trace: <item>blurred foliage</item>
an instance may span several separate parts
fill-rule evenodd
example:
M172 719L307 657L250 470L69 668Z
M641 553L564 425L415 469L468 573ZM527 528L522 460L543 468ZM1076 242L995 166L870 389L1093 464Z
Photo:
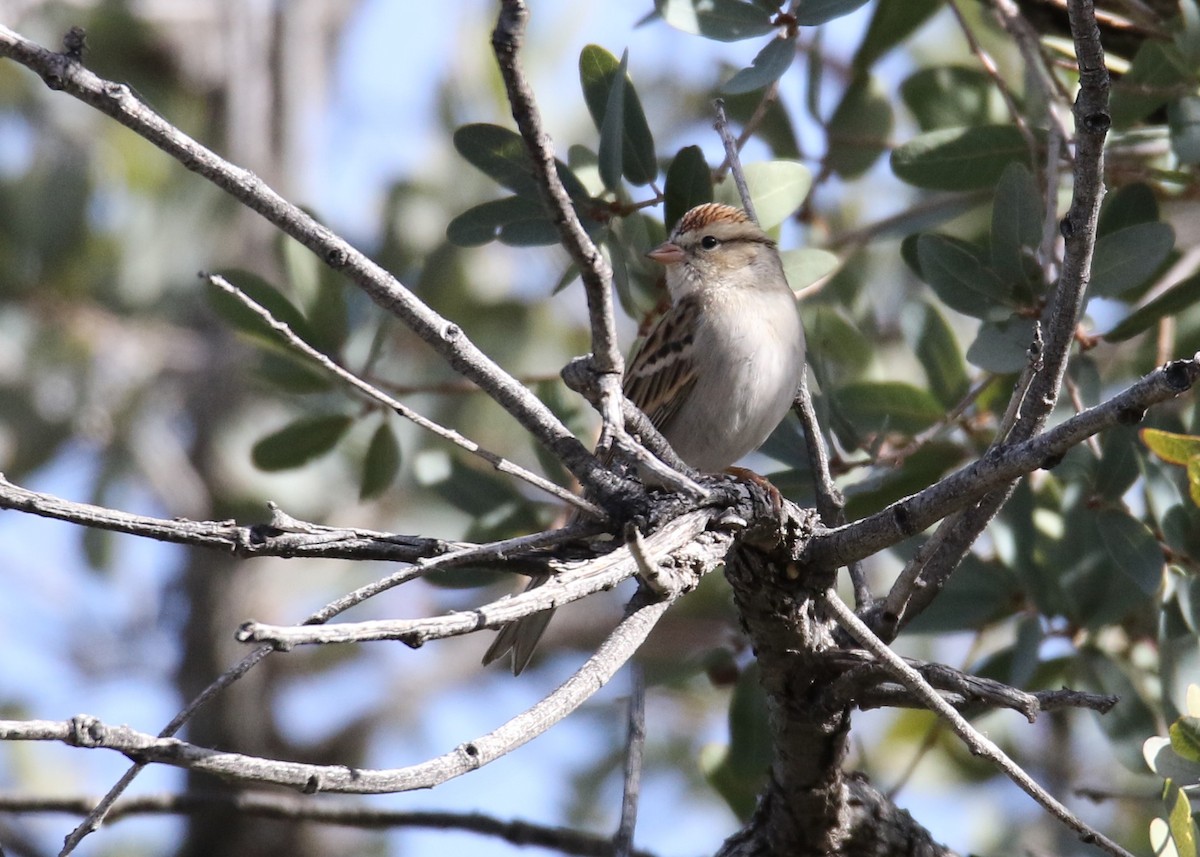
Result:
M612 264L618 302L634 328L663 300L659 270L643 256L693 204L738 198L711 126L710 99L723 95L736 132L748 134L746 173L761 221L780 241L793 287L801 290L817 403L852 519L872 512L976 458L992 438L1034 338L1034 323L1055 288L1052 248L1069 189L1070 162L1046 170L1049 122L1023 58L983 8L963 6L964 20L997 63L997 77L983 71L942 0L799 0L656 0L642 21L680 53L701 39L742 48L738 59L683 79L629 53L590 42L557 73L580 81L574 103L561 105L558 173L583 224ZM89 116L85 132L55 124L58 103L28 76L0 64L4 134L30 134L37 144L0 178L0 470L19 483L82 447L93 459L86 499L116 505L129 484L151 485L155 504L173 515L240 514L269 495L310 519L477 541L525 533L550 523L557 509L343 390L237 302L197 284L196 269L221 270L307 342L483 445L564 481L564 476L493 403L454 387L454 373L293 241L272 237L258 244L232 206L109 121ZM907 628L898 645L930 659L968 636L967 668L1030 689L1068 684L1122 696L1110 715L1073 714L1069 739L1039 747L1032 727L999 725L992 734L1022 761L1048 775L1144 786L1143 741L1170 726L1170 752L1194 766L1195 712L1181 716L1186 678L1200 668L1200 414L1192 395L1148 413L1143 431L1118 426L1025 480L931 606ZM435 96L445 154L391 188L372 250L377 259L532 387L582 435L590 431L588 411L553 379L565 359L586 349L574 273L553 248L558 234L540 202L525 149L490 77L447 79ZM1165 360L1200 350L1200 277L1195 262L1200 136L1200 13L1194 0L1182 0L1153 28L1119 44L1108 174L1088 302L1056 420L1104 400ZM652 691L674 696L679 728L660 756L695 789L707 782L739 818L750 812L764 773L766 708L748 659L729 652L724 591L704 586L668 622ZM168 119L208 140L211 92L177 76L150 26L106 7L88 25L97 71L134 83ZM926 740L929 721L908 712L863 735L859 766L883 782L897 781L908 758L930 755L939 776L971 789L995 776L949 739ZM1150 764L1167 783L1165 821L1115 794L1112 831L1136 843L1173 841L1179 855L1195 855L1194 779L1167 770L1163 749ZM181 448L204 421L218 421L223 468L194 501L156 475L148 432ZM770 478L793 500L812 503L812 480L795 423L785 421L763 450L778 465ZM881 592L922 542L919 535L871 564L872 584ZM435 599L494 582L495 575L469 569L439 578ZM728 744L701 750L700 725L728 701ZM85 554L97 568L112 568L112 544L88 535ZM702 665L718 662L732 698L710 692ZM596 629L564 632L570 645L590 645ZM216 375L218 388L198 400L193 385ZM615 777L611 752L588 771ZM1092 720L1104 734L1106 752L1092 750ZM1001 80L1029 133L1008 114ZM975 850L1016 846L992 839Z

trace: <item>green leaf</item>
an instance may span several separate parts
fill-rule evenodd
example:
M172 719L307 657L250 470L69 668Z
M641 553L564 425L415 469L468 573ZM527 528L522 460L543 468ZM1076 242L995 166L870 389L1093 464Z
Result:
M889 100L880 89L872 76L860 72L846 90L841 101L826 126L827 140L826 165L844 178L855 178L866 172L889 147L893 118Z
M773 28L770 14L756 5L738 0L655 0L655 7L663 19L672 26L685 32L718 41L736 41L768 34Z
M1168 120L1172 149L1177 159L1183 164L1200 164L1200 96L1191 95L1177 99L1168 105Z
M1182 788L1175 788L1175 797L1168 816L1168 824L1177 857L1197 857L1198 835L1197 827L1192 815L1191 805L1188 797Z
M1185 280L1178 282L1144 306L1139 307L1118 322L1115 328L1104 334L1104 338L1110 342L1122 342L1137 335L1159 320L1175 315L1200 301L1200 274L1194 274Z
M620 60L599 45L586 45L581 52L579 60L579 73L586 104L601 137L599 156L601 174L607 187L614 190L618 183L615 177L622 174L632 183L640 186L652 182L658 175L653 138L642 106L627 72L628 50Z
M740 819L748 819L753 812L758 794L765 782L770 767L771 751L769 737L767 699L761 687L758 666L753 664L738 677L730 704L729 719L730 744L726 747L711 746L703 752L700 762L705 777Z
M335 414L300 418L258 441L252 449L252 460L259 469L266 471L277 471L298 467L330 451L354 422L350 416Z
M1019 601L1020 589L1016 577L1006 568L998 563L985 561L969 552L936 599L905 628L905 633L942 633L965 630L974 630L1007 616Z
M1131 427L1118 425L1105 431L1102 436L1100 458L1095 467L1093 483L1093 491L1099 497L1116 503L1136 481L1140 474L1140 465L1137 445L1135 441L1135 432Z
M1026 282L1026 261L1031 258L1042 240L1043 204L1036 180L1023 164L1015 162L1007 166L996 188L991 227L991 267L1004 282L1013 285Z
M1009 163L1016 161L1029 165L1030 150L1017 128L1010 125L987 125L975 127L942 129L925 133L894 149L891 156L892 168L898 178L909 184L927 189L968 190L990 187L996 183Z
M957 404L968 391L969 379L961 350L952 329L943 316L932 306L922 302L903 314L902 323L906 334L906 338L921 364L929 382L930 390L942 405L949 408Z
M1144 119L1175 97L1193 94L1196 84L1195 77L1189 70L1175 46L1148 38L1141 45L1128 70L1112 87L1110 113L1114 128L1125 129Z
M264 351L258 364L255 368L255 373L270 385L278 389L297 394L309 394L329 391L333 385L330 375L307 358L293 351Z
M1200 718L1188 716L1183 716L1174 722L1169 729L1169 736L1172 750L1181 757L1191 762L1200 763Z
M879 511L891 503L929 486L966 459L961 445L943 442L931 442L924 445L916 452L906 457L900 466L878 479L869 479L847 488L847 514L853 521ZM992 611L1005 605L994 603L988 607ZM939 601L944 593L939 593Z
M1157 222L1160 218L1158 203L1153 189L1143 181L1123 186L1107 194L1104 199L1097 228L1097 236L1102 237L1126 227L1144 223Z
M1142 442L1163 461L1178 465L1186 465L1193 457L1200 456L1200 436L1195 436L1175 433L1152 428L1144 428L1139 433Z
M1144 524L1121 510L1107 509L1098 512L1094 518L1099 537L1113 566L1123 575L1125 580L1146 596L1153 596L1161 585L1164 562L1162 549L1156 538Z
M942 0L881 0L877 4L870 23L851 63L856 69L864 70L910 35L942 7Z
M467 161L501 185L519 195L540 201L532 164L522 139L517 133L502 127L485 123L463 125L454 132L453 141L456 149ZM556 160L558 174L569 196L574 200L585 200L590 197L583 185L565 164Z
M498 233L500 242L509 246L549 246L559 243L560 235L556 226L549 218L544 217L513 221L503 225Z
M1190 457L1187 463L1186 470L1189 487L1189 495L1192 501L1196 506L1200 507L1200 455Z
M1001 374L1017 372L1024 368L1028 360L1028 350L1034 335L1034 321L1014 316L1002 321L986 321L980 325L976 338L968 348L966 358L971 364L985 370Z
M481 246L498 238L503 227L515 222L526 220L546 219L545 211L540 201L526 196L513 196L482 203L471 208L451 220L446 229L446 236L449 241L459 247Z
M1154 222L1129 226L1097 239L1093 260L1089 295L1093 297L1115 297L1143 285L1165 262L1174 246L1174 231L1170 225L1162 222Z
M992 119L993 87L992 80L982 71L969 67L940 65L917 70L900 85L900 96L923 131L986 125Z
M665 223L668 233L685 213L692 208L713 201L712 173L700 147L695 145L682 148L671 162L666 175L664 193L664 205Z
M800 0L794 8L793 12L800 26L811 27L818 26L836 18L844 16L849 14L865 4L868 0Z
M781 35L769 41L753 60L750 66L735 73L720 89L723 94L728 95L745 93L761 89L777 81L789 68L796 56L796 45L794 39Z
M910 435L918 433L945 416L945 408L928 392L913 385L900 382L857 382L837 389L831 395L833 402L843 416L861 431L884 431Z
M827 276L838 268L840 260L834 253L818 248L798 248L780 252L786 278L792 290L799 291Z
M765 162L758 162L745 165L743 170L760 225L766 231L773 229L797 211L807 195L811 186L811 173L805 165L797 161L776 160ZM718 186L714 194L716 201L740 207L741 203L733 180L729 178Z
M256 274L241 269L231 269L217 272L256 303L266 309L276 320L285 324L300 338L312 345L315 338L310 327L301 312L278 289ZM213 285L210 291L210 303L215 312L236 330L272 348L281 348L282 341L279 334L259 315L236 297Z
M804 328L806 333L810 363L820 370L820 377L833 384L860 376L871 363L874 352L873 345L843 316L838 308L827 304L803 305Z
M360 499L373 498L384 492L393 482L399 470L401 459L401 453L398 441L389 423L385 419L378 427L372 436L364 459L360 493Z
M981 250L967 242L937 234L924 234L917 241L917 255L921 276L947 306L964 314L983 319L995 319L1012 313L1011 289L988 267Z

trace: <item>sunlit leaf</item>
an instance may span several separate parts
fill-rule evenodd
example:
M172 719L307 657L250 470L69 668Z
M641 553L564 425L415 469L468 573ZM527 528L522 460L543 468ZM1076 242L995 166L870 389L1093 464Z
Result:
M844 16L849 14L865 4L868 0L799 0L792 10L800 26L811 27L818 26L836 18Z
M1176 720L1169 729L1169 736L1172 750L1181 757L1195 763L1200 763L1200 718L1188 716L1183 716Z
M909 184L927 189L968 190L990 187L996 183L1009 163L1016 161L1029 165L1030 156L1029 147L1017 128L1011 125L991 125L974 127L942 129L925 133L894 149L890 158L896 177Z
M811 186L811 173L805 165L795 161L778 160L751 163L744 166L744 173L760 226L765 230L771 230L797 211L806 197ZM731 177L715 188L714 198L719 202L741 207L736 187Z
M770 14L753 4L739 0L655 0L655 7L663 19L672 26L685 32L720 41L737 41L767 34L773 29Z
M259 469L266 471L276 471L298 467L330 451L354 422L350 416L335 414L318 416L301 418L259 440L252 449L252 460Z
M787 280L792 289L798 291L816 282L836 270L841 261L834 253L818 248L798 248L784 251L780 254Z
M1143 443L1162 460L1172 464L1181 465L1186 465L1189 459L1200 454L1200 436L1195 436L1169 432L1152 428L1145 428L1140 430L1139 434Z
M755 57L749 67L739 70L721 87L721 93L728 95L749 92L764 88L779 79L789 68L796 56L796 45L794 39L780 36L769 41Z

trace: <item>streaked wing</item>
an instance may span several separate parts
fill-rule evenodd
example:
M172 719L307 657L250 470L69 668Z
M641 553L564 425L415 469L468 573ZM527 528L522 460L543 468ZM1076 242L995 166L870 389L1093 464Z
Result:
M696 325L700 311L699 302L690 294L673 305L651 331L632 360L625 376L624 394L645 413L655 427L661 430L676 412L696 382L696 371L693 353Z

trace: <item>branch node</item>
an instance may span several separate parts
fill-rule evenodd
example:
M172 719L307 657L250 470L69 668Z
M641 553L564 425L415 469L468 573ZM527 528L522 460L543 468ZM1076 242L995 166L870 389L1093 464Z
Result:
M69 60L82 63L83 54L86 49L86 32L82 27L72 26L65 34L62 41L64 47L63 56Z
M80 714L70 718L70 731L66 742L73 746L84 748L93 748L101 746L105 738L105 725L93 715Z

